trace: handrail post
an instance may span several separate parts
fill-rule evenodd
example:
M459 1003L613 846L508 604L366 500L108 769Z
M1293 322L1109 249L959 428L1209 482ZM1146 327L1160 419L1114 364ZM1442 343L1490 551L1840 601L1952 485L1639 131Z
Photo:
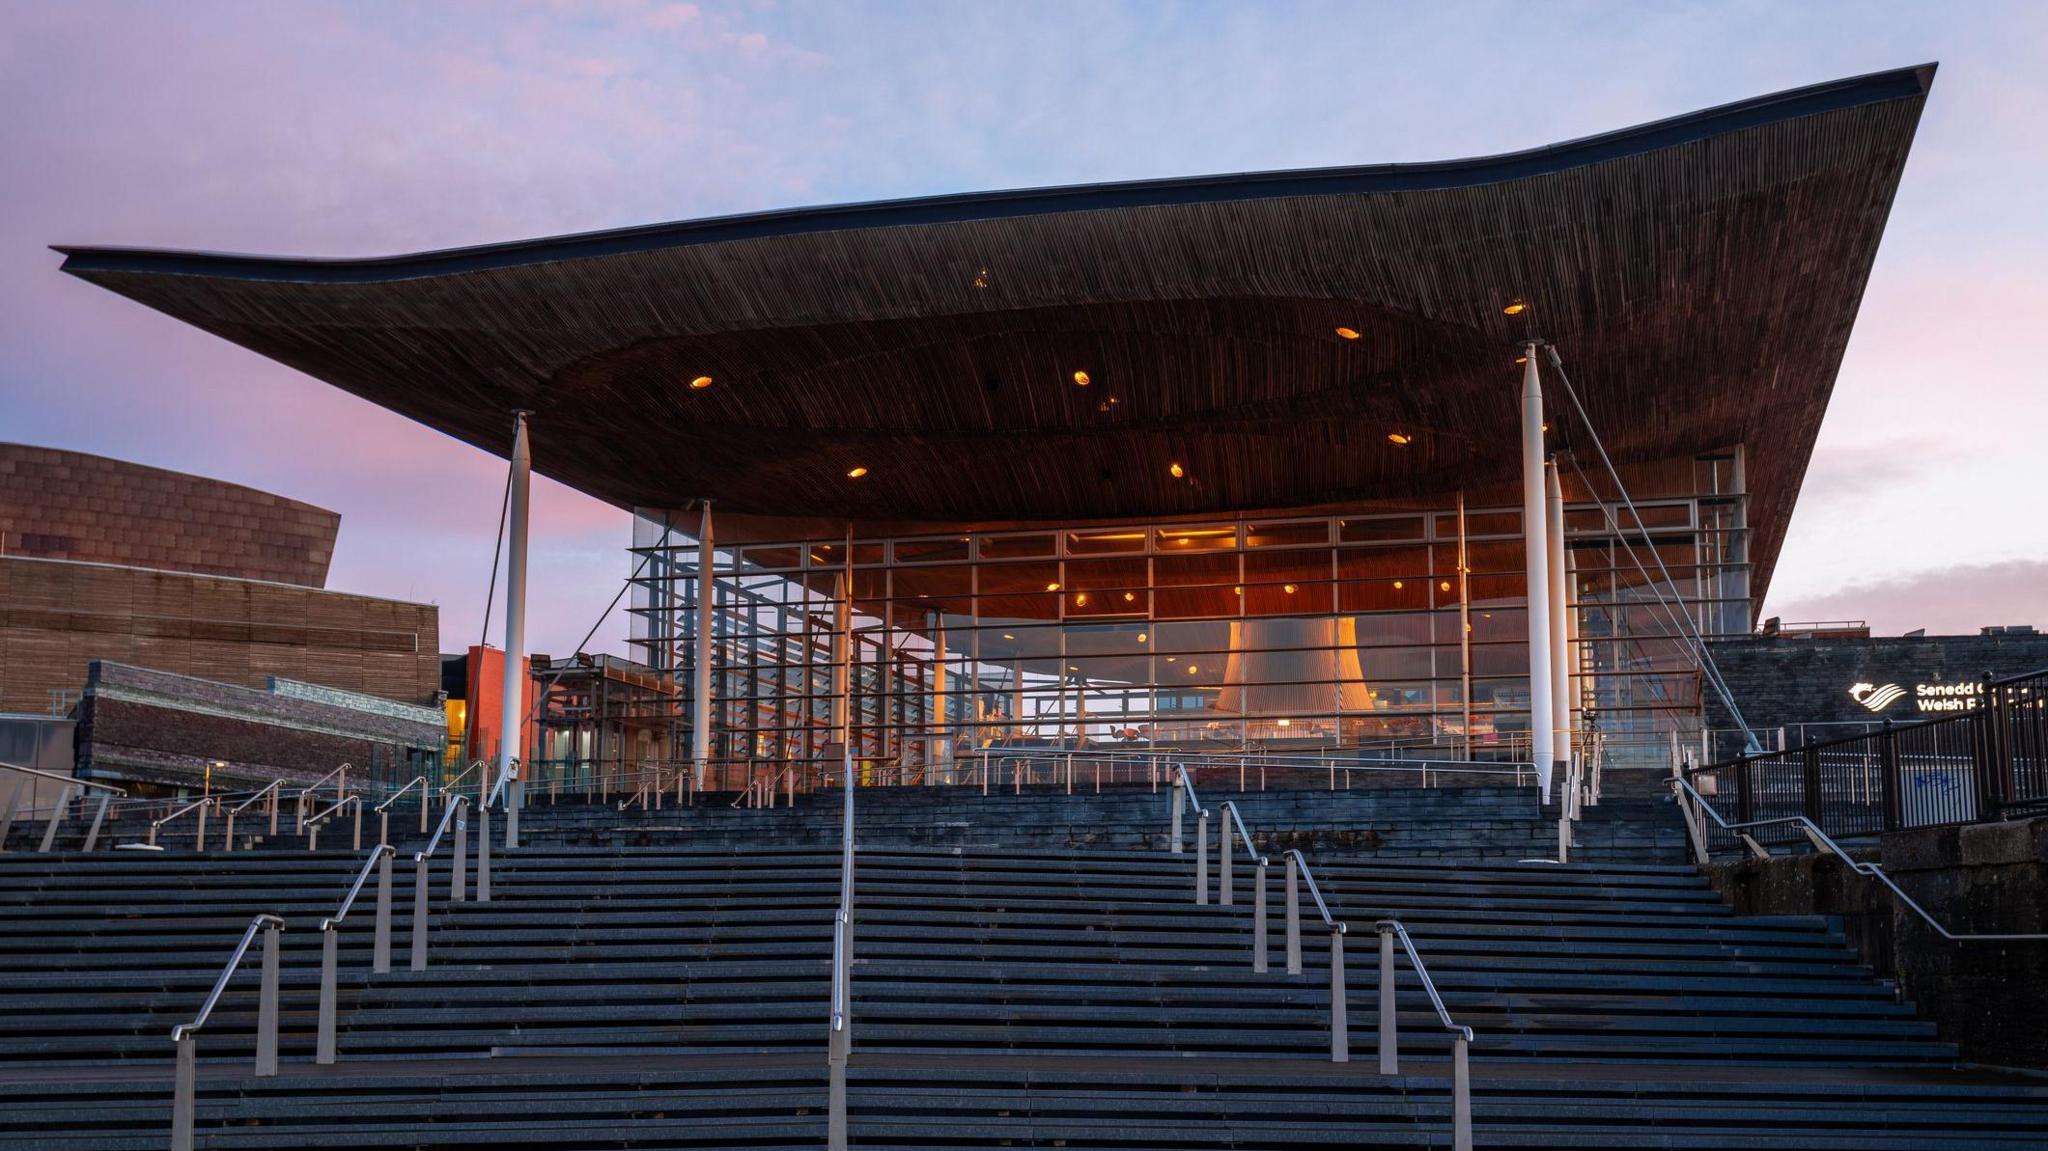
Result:
M171 1144L171 1151L194 1151L194 1120L196 1085L196 1065L195 1036L190 1033L181 1033L176 1039L176 1054Z
M1262 855L1255 860L1253 972L1263 974L1269 970L1268 944L1268 932L1267 859Z
M395 853L387 849L382 854L378 865L377 894L373 940L372 973L383 974L390 972L392 923L392 860Z
M273 920L264 926L263 951L255 1061L255 1075L259 1077L276 1076L278 1063L279 973L281 923Z
M430 859L416 857L416 870L414 908L410 929L410 970L417 972L427 970L427 947Z
M1204 809L1197 812L1197 865L1195 883L1195 904L1206 905L1208 900L1209 858L1208 813Z
M1469 1041L1461 1031L1454 1039L1453 1060L1453 1151L1473 1151L1469 1059Z
M1820 775L1820 754L1817 746L1810 742L1803 747L1801 759L1802 814L1817 824L1824 824L1823 797Z
M1219 885L1217 902L1222 906L1232 906L1234 902L1233 881L1233 846L1231 832L1232 819L1227 817L1218 820Z
M1329 932L1330 960L1331 1062L1349 1062L1348 1041L1348 1017L1346 999L1346 980L1344 964L1344 930L1342 924L1333 924Z
M1184 788L1181 776L1177 772L1171 783L1171 840L1170 853L1179 854L1184 853L1183 840L1183 812Z
M225 853L232 853L234 849L234 827L237 813L233 810L229 810L225 816L222 848Z
M491 901L491 866L490 811L489 804L484 804L478 809L478 836L476 858L476 881L475 886L476 902L487 903ZM458 838L462 834L458 827Z
M1299 867L1295 856L1290 852L1285 858L1286 865L1285 932L1286 954L1286 973L1292 975L1302 974L1302 955L1299 907Z
M379 810L379 846L389 846L389 812L385 810Z
M1379 1073L1383 1075L1395 1075L1399 1073L1398 1047L1398 1022L1396 989L1394 937L1390 926L1382 924L1379 928L1378 1027L1378 1055Z
M467 864L467 820L459 815L456 822L449 893L449 903L464 902Z
M331 922L323 925L321 970L318 997L318 1016L315 1063L319 1065L332 1065L335 1061L335 1041L338 952L338 928Z

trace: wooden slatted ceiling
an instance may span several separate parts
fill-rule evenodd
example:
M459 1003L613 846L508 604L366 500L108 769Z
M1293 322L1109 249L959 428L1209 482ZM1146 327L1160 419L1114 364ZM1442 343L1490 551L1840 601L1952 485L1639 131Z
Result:
M1517 341L1537 334L1555 341L1611 451L1628 461L1748 445L1758 594L1763 591L1825 407L1925 96L1925 76L1908 91L1772 120L1771 97L1721 130L1634 151L1573 144L1600 159L1441 188L1210 199L636 246L623 239L603 253L371 278L342 264L248 275L249 260L76 251L67 269L491 451L506 450L510 408L530 408L536 468L619 506L673 507L703 496L736 513L904 522L1165 516L1423 495L1509 479L1516 468ZM1501 307L1519 297L1531 308L1512 318Z

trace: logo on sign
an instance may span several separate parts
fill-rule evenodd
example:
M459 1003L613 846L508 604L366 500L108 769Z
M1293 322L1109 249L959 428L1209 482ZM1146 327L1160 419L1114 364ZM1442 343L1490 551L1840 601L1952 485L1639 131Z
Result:
M1868 682L1860 682L1851 686L1848 693L1857 703L1873 713L1879 712L1908 694L1907 689L1895 683L1888 683L1880 687Z

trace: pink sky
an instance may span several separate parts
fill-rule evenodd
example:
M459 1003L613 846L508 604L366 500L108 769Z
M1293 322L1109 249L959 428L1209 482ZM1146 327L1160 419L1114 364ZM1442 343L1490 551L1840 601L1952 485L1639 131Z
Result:
M1568 6L1155 5L679 4L640 0L433 4L93 3L0 6L0 438L87 450L246 483L337 509L345 518L331 586L442 604L444 649L475 641L491 557L503 462L58 273L47 243L107 243L323 255L389 253L780 206L1044 184L1471 155L1538 145L1820 80L1935 59L1942 66L1766 611L1789 619L1867 617L1882 631L2048 621L2048 515L2042 515L2039 308L2048 279L2048 16L2032 5ZM588 629L625 574L626 514L544 481L536 484L532 646L563 653ZM594 647L618 649L625 623L612 619Z

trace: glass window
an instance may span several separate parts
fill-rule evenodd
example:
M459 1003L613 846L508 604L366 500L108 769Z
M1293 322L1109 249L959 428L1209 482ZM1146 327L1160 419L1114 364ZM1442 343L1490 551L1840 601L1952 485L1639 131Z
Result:
M1156 544L1162 553L1180 553L1222 549L1235 549L1237 542L1236 527L1227 525L1179 525L1158 528L1155 535Z
M1424 516L1418 515L1345 519L1340 522L1339 539L1347 543L1405 541L1418 541L1424 538Z
M1055 554L1056 537L1050 534L1034 534L1009 536L983 536L979 542L979 556L984 559L995 559L1049 557Z
M1329 523L1323 520L1252 524L1247 527L1246 544L1249 549L1309 545L1323 545L1329 543Z

